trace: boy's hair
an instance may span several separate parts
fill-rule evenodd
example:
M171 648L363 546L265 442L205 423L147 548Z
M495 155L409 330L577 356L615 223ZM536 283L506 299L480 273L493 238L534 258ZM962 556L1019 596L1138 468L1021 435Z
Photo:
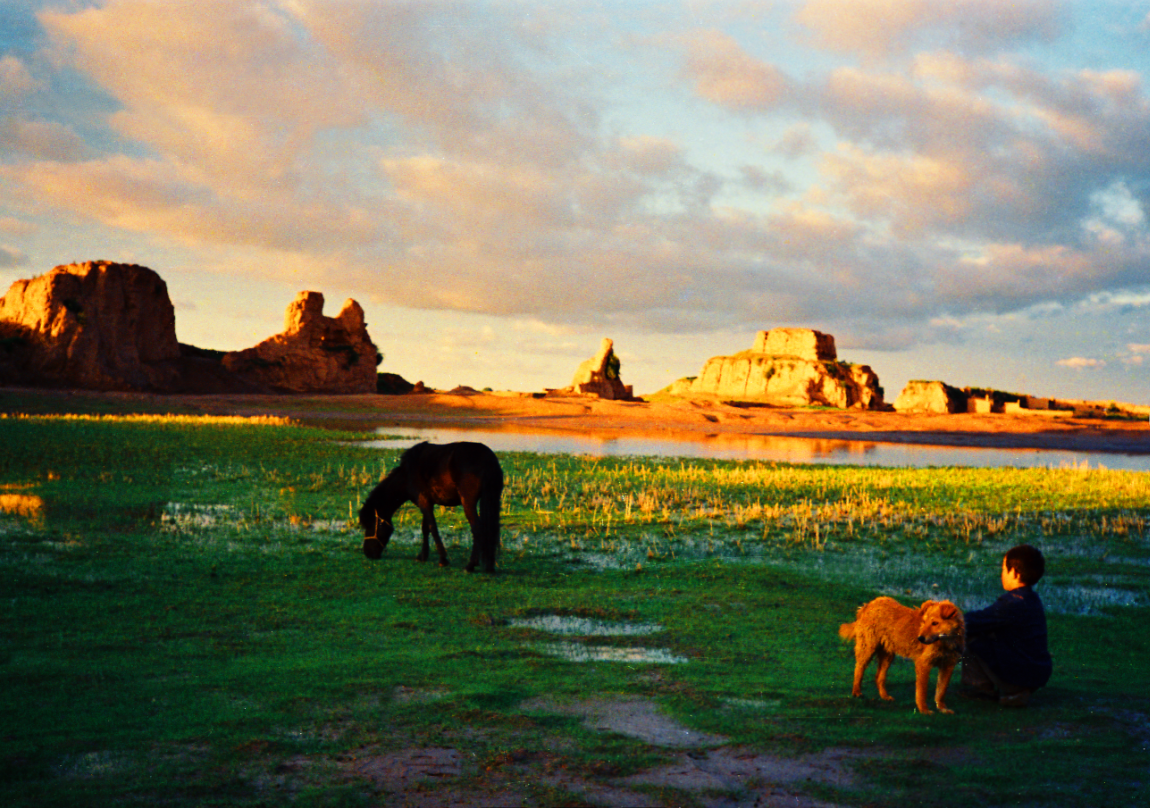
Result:
M1005 563L1007 568L1015 573L1024 585L1033 586L1043 577L1045 564L1043 553L1036 548L1026 543L1012 548L1005 555Z

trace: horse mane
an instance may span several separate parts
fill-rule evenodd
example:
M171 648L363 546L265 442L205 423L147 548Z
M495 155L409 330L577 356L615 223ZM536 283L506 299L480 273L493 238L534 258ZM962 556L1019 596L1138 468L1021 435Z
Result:
M407 449L401 454L397 468L406 468L416 461L419 455L421 455L426 447L430 446L429 441L423 441Z

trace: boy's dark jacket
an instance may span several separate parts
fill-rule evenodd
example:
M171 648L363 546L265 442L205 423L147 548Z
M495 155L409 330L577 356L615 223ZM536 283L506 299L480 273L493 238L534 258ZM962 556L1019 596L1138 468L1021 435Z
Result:
M1001 679L1021 687L1036 689L1045 685L1051 676L1052 662L1047 646L1047 633L1044 609L1037 593L1028 585L1005 593L985 609L964 613L968 652L980 658Z

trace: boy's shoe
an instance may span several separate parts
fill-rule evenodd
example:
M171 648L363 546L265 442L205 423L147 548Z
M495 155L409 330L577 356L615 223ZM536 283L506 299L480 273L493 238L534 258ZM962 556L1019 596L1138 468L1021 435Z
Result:
M1001 695L998 700L999 704L1004 707L1023 708L1028 705L1030 696L1032 691L1024 689L1016 693L1005 695Z
M967 698L994 701L1000 700L997 691L993 686L971 685L965 684L960 686L959 693L962 696Z

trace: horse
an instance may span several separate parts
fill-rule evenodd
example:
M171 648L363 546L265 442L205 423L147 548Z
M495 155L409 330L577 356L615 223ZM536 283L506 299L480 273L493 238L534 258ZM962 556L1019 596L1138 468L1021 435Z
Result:
M422 442L404 452L397 467L391 470L370 493L359 512L359 521L364 531L363 553L370 559L379 560L394 530L391 517L405 502L412 502L422 511L422 548L416 559L424 563L429 555L429 533L434 539L441 567L449 566L448 558L438 530L433 511L435 505L451 507L462 505L472 531L473 541L470 559L465 569L471 573L481 561L486 572L494 572L496 554L499 544L501 498L504 481L503 471L494 452L483 443L459 442L441 445Z

